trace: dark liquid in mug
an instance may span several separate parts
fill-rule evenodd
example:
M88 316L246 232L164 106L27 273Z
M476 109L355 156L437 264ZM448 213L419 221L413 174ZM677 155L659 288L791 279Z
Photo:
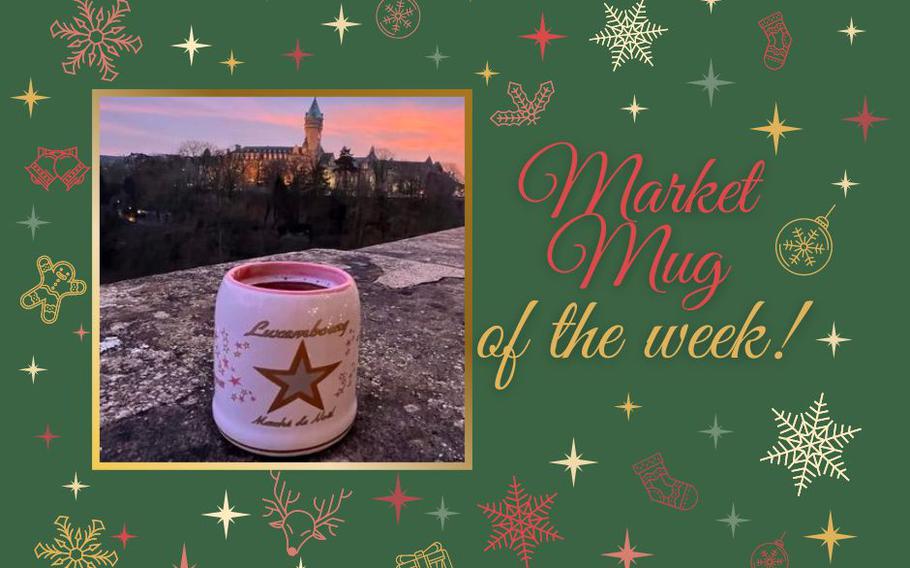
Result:
M255 287L274 290L299 291L309 291L326 289L326 287L311 282L288 280L282 280L278 281L272 281L262 282L254 284Z

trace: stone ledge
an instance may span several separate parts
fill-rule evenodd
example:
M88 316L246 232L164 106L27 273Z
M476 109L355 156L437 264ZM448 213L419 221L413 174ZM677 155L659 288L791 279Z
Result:
M296 260L331 264L351 272L361 293L363 323L358 374L358 415L351 432L337 445L302 461L443 461L464 461L464 228L459 228L352 251L317 249L264 257L260 260ZM263 459L236 448L222 438L211 417L213 312L215 295L223 274L237 262L191 269L108 284L101 287L101 368L100 417L102 461L251 461Z

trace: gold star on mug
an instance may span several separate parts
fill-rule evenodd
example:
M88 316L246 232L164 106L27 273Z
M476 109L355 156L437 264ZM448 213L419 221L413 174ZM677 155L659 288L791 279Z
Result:
M323 402L317 385L325 379L340 365L341 361L337 361L331 364L315 367L312 364L306 347L305 340L301 340L300 344L289 368L285 370L253 367L261 374L280 388L268 411L270 413L283 407L297 399L302 400L315 407L324 410Z

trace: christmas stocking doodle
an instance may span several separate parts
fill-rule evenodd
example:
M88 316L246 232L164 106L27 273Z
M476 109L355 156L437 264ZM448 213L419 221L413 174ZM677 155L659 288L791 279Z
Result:
M688 511L695 507L699 498L698 491L692 484L673 478L666 467L661 454L656 453L638 462L632 466L634 471L640 478L647 491L649 498L653 501L681 511Z
M26 310L39 308L42 322L49 325L55 323L58 317L61 303L64 297L82 295L88 290L85 281L76 278L76 271L72 264L66 261L53 262L50 257L43 255L37 259L36 263L39 275L39 282L20 296L20 307Z
M775 71L781 69L784 65L788 56L792 42L792 37L784 21L782 13L778 11L771 14L760 20L758 23L765 35L767 43L763 57L763 61L766 68Z

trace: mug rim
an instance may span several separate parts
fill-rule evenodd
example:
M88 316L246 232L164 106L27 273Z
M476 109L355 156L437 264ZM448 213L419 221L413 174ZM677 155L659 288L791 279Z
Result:
M351 288L354 284L353 277L347 272L337 267L326 264L297 261L256 261L243 263L230 269L225 276L226 281L246 289L259 293L298 296L304 296L340 292ZM285 290L270 288L265 288L246 283L237 274L242 271L256 268L274 269L278 274L283 268L286 273L292 270L299 270L297 274L302 275L309 273L313 276L328 279L334 282L332 286L313 290ZM326 273L330 274L335 278L325 277Z

